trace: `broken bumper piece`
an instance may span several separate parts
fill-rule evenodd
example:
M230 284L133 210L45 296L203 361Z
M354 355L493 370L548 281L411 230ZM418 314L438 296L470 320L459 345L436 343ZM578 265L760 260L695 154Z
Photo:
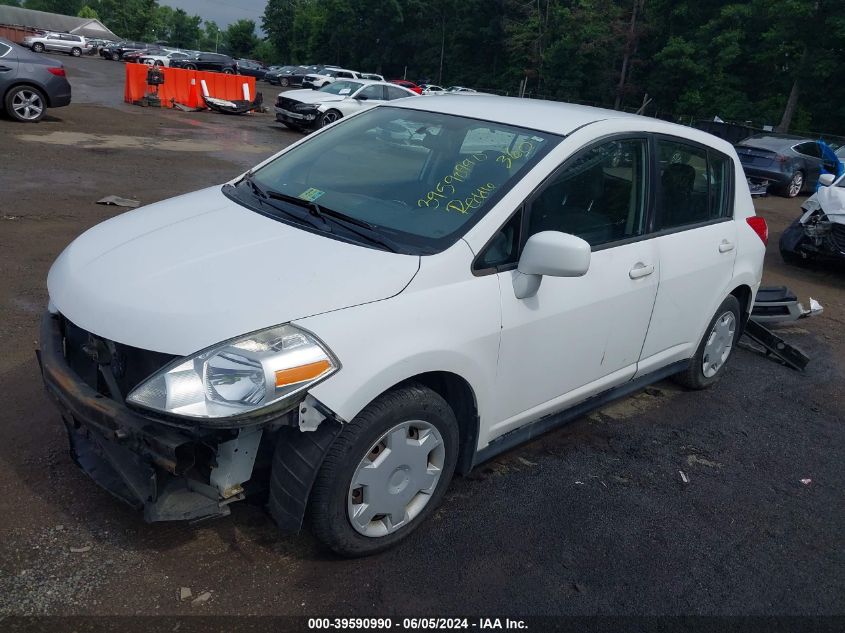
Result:
M229 504L244 498L242 484L250 479L262 433L262 428L232 429L222 430L172 426L164 422L147 417L95 391L72 371L65 360L58 316L47 313L42 320L39 359L46 389L58 406L68 434L71 456L81 469L110 493L143 513L146 521L194 520L229 515Z

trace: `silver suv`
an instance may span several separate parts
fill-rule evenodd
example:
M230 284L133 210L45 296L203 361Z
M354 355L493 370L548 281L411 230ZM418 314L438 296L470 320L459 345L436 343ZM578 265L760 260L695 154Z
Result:
M46 50L62 52L78 57L82 54L86 46L86 40L83 36L66 33L51 33L53 32L42 35L30 36L24 38L22 44L38 54Z

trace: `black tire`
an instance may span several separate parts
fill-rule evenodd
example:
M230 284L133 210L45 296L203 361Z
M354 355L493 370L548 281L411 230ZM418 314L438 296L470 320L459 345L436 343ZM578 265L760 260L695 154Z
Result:
M741 334L742 316L739 302L733 295L729 295L722 303L708 324L703 337L694 356L691 360L688 368L672 377L679 383L691 390L699 390L708 388L720 379ZM716 323L720 319L728 312L733 314L735 329L729 354L713 376L706 376L703 369L705 352L705 348Z
M47 105L46 97L42 91L30 85L19 85L12 88L6 93L4 100L4 105L6 113L16 121L28 123L34 123L40 121L46 113ZM27 110L20 111L20 104L15 102L19 98L24 99L30 97L34 97L36 101L33 105L41 109L35 114L35 108L28 110L34 114L27 116Z
M309 516L312 531L316 538L337 554L348 557L356 557L369 555L388 549L406 537L422 523L439 505L452 477L457 462L459 437L458 426L453 410L440 395L419 384L409 384L385 393L370 404L354 419L344 426L327 453L316 479L310 499ZM435 427L442 437L445 450L442 472L430 499L417 515L405 525L381 537L365 536L353 527L348 516L347 505L352 479L360 462L383 434L396 425L409 420L421 420Z
M780 191L781 195L788 198L793 198L799 195L803 190L805 185L804 174L801 170L796 170L793 175L789 183L784 186Z
M322 127L326 126L342 118L342 113L337 110L331 109L333 110L329 110L322 115L319 120L319 126Z
M41 53L43 52L45 48L43 44L41 43L36 43L32 46L32 50L37 53Z
M74 47L71 51L71 55L75 57L80 57L82 53L81 49L77 47Z
M289 79L285 78L281 78L280 77L279 82L280 87L287 87L291 84L290 83Z
M120 53L114 52L112 53L111 54L111 60L114 61L120 61L121 59Z
M160 60L155 60L153 65L156 67L163 67L164 65L162 61Z
M184 69L191 70L197 70L197 66L194 64L186 64L184 67Z
M223 74L234 74L234 71L230 68L223 68L222 71Z

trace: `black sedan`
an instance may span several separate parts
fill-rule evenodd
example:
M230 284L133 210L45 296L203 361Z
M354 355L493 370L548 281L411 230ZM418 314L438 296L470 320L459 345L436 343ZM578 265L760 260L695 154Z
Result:
M266 66L254 60L238 59L237 62L238 74L254 77L259 80L264 79L268 70Z
M115 61L122 61L124 54L134 51L139 51L151 48L151 45L146 43L133 41L122 41L117 43L106 46L101 49L100 55L108 59Z
M792 198L805 191L814 191L823 168L830 172L835 172L836 167L833 163L828 165L823 157L821 144L815 140L799 136L761 132L740 142L736 148L745 173L752 185L775 191L781 195Z
M169 67L213 72L220 72L226 74L236 74L238 71L238 66L234 59L226 55L214 53L202 53L190 57L181 59L172 59Z
M302 86L303 81L307 75L314 72L319 67L313 66L285 66L280 69L269 72L265 75L265 81L273 85L278 85L282 87L297 86Z
M67 79L63 65L56 61L34 53L3 38L0 38L0 109L15 120L23 122L36 122L42 119L48 107L59 107L68 105L71 100L71 87Z

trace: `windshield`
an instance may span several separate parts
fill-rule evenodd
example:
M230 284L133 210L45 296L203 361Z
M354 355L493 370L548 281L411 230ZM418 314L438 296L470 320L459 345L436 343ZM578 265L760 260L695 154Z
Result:
M487 212L523 175L558 143L561 137L543 132L463 117L399 108L380 106L349 119L329 130L318 134L254 172L253 181L263 189L310 202L365 223L402 246L403 252L422 254L438 252L451 245ZM249 195L249 187L238 187L240 196Z
M320 92L339 95L347 95L359 89L363 84L352 81L336 81L319 89Z

